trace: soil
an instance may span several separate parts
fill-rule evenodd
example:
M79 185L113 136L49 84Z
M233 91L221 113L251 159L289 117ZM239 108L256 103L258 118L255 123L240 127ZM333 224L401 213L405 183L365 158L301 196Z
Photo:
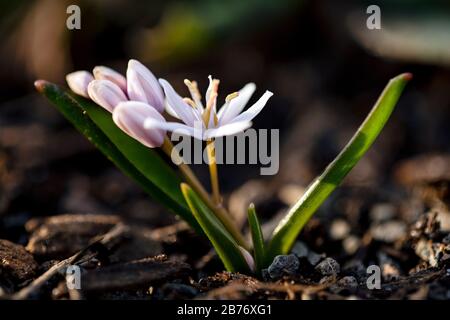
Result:
M445 156L432 155L404 161L397 166L395 176L404 190L404 195L391 202L378 200L382 197L376 190L362 192L360 188L342 187L335 196L341 206L357 206L338 211L332 203L324 206L330 213L326 219L322 219L323 209L306 227L289 256L277 257L272 265L259 277L223 271L223 267L206 240L194 234L185 223L174 221L158 228L140 225L139 218L110 214L65 214L32 218L24 214L13 217L7 215L2 218L2 233L15 242L5 239L0 240L0 285L2 298L49 299L450 299L450 214L448 210L448 167L434 168L429 175L424 174L424 163L447 163ZM285 211L289 201L288 193L303 192L290 185L276 192L266 192L267 198L255 198L244 186L230 196L233 203L254 201L261 211ZM73 263L81 268L82 290L69 290L65 284L65 268ZM367 283L372 283L373 265L378 266L381 273L381 286L373 288ZM57 270L42 282L41 276L56 266ZM268 219L263 226L267 233L275 222ZM111 179L127 180L110 170ZM251 181L246 184L255 186L258 181ZM420 167L422 174L414 174ZM93 199L101 199L101 192Z

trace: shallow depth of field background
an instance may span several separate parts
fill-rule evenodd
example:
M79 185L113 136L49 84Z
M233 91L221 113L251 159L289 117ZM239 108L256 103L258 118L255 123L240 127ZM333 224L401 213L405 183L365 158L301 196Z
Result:
M368 112L388 80L401 72L412 72L415 78L407 87L388 125L372 149L344 182L346 186L359 186L362 193L377 190L377 201L390 201L403 193L395 171L401 161L412 157L450 153L450 4L443 1L380 1L382 30L367 30L365 10L371 1L349 1L338 4L334 1L257 0L239 1L147 1L127 0L101 1L21 0L0 3L0 237L24 243L22 228L28 218L66 213L118 213L138 223L157 227L175 220L166 210L147 198L143 192L117 170L78 133L63 118L48 102L34 91L34 79L44 79L65 85L65 73L81 69L91 70L95 65L106 65L125 73L127 60L134 57L147 65L156 75L169 80L179 92L188 95L183 83L184 78L197 80L202 90L206 90L208 74L221 79L219 100L252 80L258 88L253 101L267 89L276 93L254 123L254 128L280 128L280 170L277 176L260 177L258 166L219 166L220 179L226 195L246 182L247 193L283 193L266 201L263 217L268 218L276 214L270 210L272 202L291 201L292 195L305 187L336 155ZM69 31L66 27L66 7L74 3L81 7L81 30ZM194 170L207 182L207 167L198 166Z

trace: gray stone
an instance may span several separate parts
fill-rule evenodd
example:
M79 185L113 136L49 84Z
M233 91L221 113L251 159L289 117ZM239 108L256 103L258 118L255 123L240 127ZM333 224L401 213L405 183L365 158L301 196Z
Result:
M307 258L308 262L312 265L314 266L325 256L321 254L319 254L309 249L305 243L301 241L297 241L294 245L292 251L290 251L298 257L299 258L303 258L301 257Z
M296 241L291 251L294 254L298 257L307 257L309 252L309 249L305 243L301 241Z
M328 257L318 264L315 268L318 272L325 276L333 276L337 275L340 271L340 267L339 263L335 260L331 258Z
M344 277L338 281L338 285L341 287L348 288L355 288L358 286L358 282L356 278L352 276L346 276Z
M272 263L268 268L268 272L269 276L273 279L278 279L285 275L291 275L296 273L299 268L300 264L298 259L296 255L292 254L288 255L279 255L275 257Z

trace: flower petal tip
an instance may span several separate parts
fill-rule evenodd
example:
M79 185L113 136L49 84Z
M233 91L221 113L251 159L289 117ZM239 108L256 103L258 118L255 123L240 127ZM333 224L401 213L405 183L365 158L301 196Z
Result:
M70 89L75 93L79 95L84 97L89 98L88 91L88 87L89 83L93 81L94 79L93 75L89 72L84 70L79 70L81 71L77 71L67 74L66 77L66 81Z

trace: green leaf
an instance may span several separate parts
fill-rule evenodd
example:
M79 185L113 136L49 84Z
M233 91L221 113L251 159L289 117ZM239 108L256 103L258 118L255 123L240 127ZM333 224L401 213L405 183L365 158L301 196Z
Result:
M255 209L253 202L248 209L248 220L252 238L254 253L256 269L259 273L264 266L265 258L265 247L264 238L262 233L261 226L257 217Z
M325 170L308 188L305 193L299 200L290 210L286 216L279 224L273 233L266 259L271 260L275 255L288 253L298 235L304 226L319 207L339 184L347 174L356 164L370 147L383 128L391 114L407 82L412 78L412 74L402 74L390 80L369 114L352 138L337 157L328 166Z
M115 124L110 113L89 100L76 96L75 98L81 107L93 121L125 156L143 175L160 189L172 198L176 202L187 209L185 201L179 187L181 181L179 177L175 172L159 155L154 149L149 148L127 135L119 128Z
M88 100L75 98L55 84L40 80L36 82L36 89L54 104L59 111L109 159L123 172L138 183L147 193L187 221L195 230L202 231L190 212L179 189L180 179L175 173L159 156L155 151L145 147L121 131L115 126L109 113Z
M183 194L194 216L197 220L206 235L209 239L223 263L226 269L231 272L250 272L249 267L242 254L239 246L222 224L207 206L203 202L193 190L186 184L182 182L181 189Z

